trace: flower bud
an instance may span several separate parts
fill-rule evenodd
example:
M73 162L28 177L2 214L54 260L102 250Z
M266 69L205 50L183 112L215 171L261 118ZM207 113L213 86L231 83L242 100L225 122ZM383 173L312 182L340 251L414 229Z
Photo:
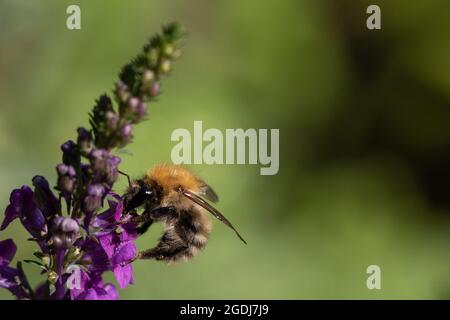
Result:
M164 47L163 51L165 55L170 56L174 53L175 50L173 45L169 44L166 44Z
M57 183L58 189L65 193L71 193L74 191L76 183L76 171L73 166L70 165L60 164L57 167L58 180Z
M154 97L158 95L160 91L160 87L159 83L155 82L151 85L149 92L149 95L152 97Z
M111 185L117 180L118 174L118 166L120 162L120 158L116 157L112 155L104 149L96 149L91 152L89 156L90 161L92 169L94 172L94 176L96 176L98 182L100 178L100 180L107 183ZM124 134L128 135L132 133L128 131L132 128L125 128Z
M142 119L146 114L146 106L145 102L136 97L130 97L127 101L126 105L123 106L122 109L121 115L126 119L134 123L136 123L142 120Z
M48 275L48 280L50 284L56 284L58 278L58 274L54 271L49 271L47 277Z
M78 232L79 230L79 226L76 220L70 218L66 218L61 222L60 227L60 228L63 232L67 233L74 232Z
M72 165L80 162L80 156L76 143L71 140L70 140L66 142L61 146L61 150L63 151L63 163L65 164Z
M110 111L109 110L106 114L106 127L109 132L112 132L116 130L118 126L119 120L119 116L117 113Z
M86 211L91 212L92 212L101 207L102 207L103 198L105 194L105 187L100 184L94 184L89 186L87 191L87 195L85 199L85 207Z
M127 144L131 141L132 135L132 125L130 124L125 124L125 125L121 127L120 131L121 145L123 146Z
M80 127L77 131L78 133L78 137L77 142L78 146L82 153L86 155L87 154L91 151L92 147L92 135L89 131L84 128Z
M147 112L147 106L145 102L141 101L138 106L136 112L136 122L138 122L140 121L146 116Z
M159 57L159 50L156 48L152 48L148 51L147 56L148 63L150 67L154 67L157 65Z
M36 176L32 178L32 182L35 188L34 193L34 201L38 207L46 217L52 216L57 214L61 212L61 206L59 201L51 190L48 181L44 177L40 176Z
M77 221L69 217L55 216L52 222L52 227L51 225L52 233L52 242L54 247L59 248L70 248L76 239L78 235L79 230L79 226Z
M131 110L131 113L135 111L136 110L138 105L140 101L137 97L130 97L127 101L127 105L129 110Z
M106 169L106 160L108 156L108 152L104 149L96 149L92 150L89 156L90 161L92 168L93 169L91 170L104 172Z
M167 59L166 59L161 62L160 69L162 73L168 73L171 69L171 61Z
M127 101L128 98L130 94L127 85L121 81L118 81L116 84L116 94L119 100L123 102Z
M94 171L94 175L100 178L102 182L105 182L111 185L117 180L118 174L118 166L120 162L120 158L114 156L107 151L103 149L97 149L90 152L89 158L91 162L92 170ZM121 138L126 139L131 138L131 127L126 125L120 130L120 134L123 135Z
M117 180L118 176L118 165L120 164L121 160L119 157L111 156L107 159L106 172L106 182L110 185L111 185ZM129 135L129 139L131 139L131 125L130 128L125 128L125 134Z
M146 69L143 74L143 81L146 83L148 83L154 80L155 76L154 72L152 70Z

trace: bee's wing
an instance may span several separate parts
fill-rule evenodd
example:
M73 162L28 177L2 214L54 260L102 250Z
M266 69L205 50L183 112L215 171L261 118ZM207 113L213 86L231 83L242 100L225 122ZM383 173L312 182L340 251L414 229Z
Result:
M213 189L211 189L213 188L203 181L202 182L203 184L201 194L208 200L215 203L219 201L219 198L217 194Z
M182 195L186 197L212 214L219 220L229 227L234 230L237 236L246 244L247 244L245 240L243 238L229 221L229 220L224 217L218 210L213 207L199 196L189 191L180 188L179 191Z

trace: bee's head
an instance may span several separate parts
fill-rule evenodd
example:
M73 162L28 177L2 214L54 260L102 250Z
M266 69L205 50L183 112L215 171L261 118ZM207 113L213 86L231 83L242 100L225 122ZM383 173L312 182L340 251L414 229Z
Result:
M152 182L148 182L143 180L136 180L124 199L125 203L125 212L128 212L143 205L151 206L155 206L159 205L161 198L161 194L160 189L157 184Z

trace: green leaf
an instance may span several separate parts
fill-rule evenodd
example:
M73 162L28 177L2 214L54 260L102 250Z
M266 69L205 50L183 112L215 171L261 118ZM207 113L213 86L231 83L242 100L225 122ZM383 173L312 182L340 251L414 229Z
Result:
M46 270L46 266L39 262L34 260L24 260L25 263L32 264L36 265L45 270Z
M41 252L39 251L37 251L33 253L34 256L41 260L42 260L45 255Z

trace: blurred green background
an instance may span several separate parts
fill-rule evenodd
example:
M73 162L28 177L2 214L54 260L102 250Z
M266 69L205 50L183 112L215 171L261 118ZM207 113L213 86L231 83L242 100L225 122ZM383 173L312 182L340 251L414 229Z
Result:
M229 229L217 222L206 250L190 263L170 266L151 261L135 262L135 284L121 291L121 299L309 299L450 298L450 25L448 0L416 1L325 1L307 0L209 1L203 0L179 1L50 1L0 0L0 211L5 210L11 189L29 183L35 174L42 174L55 183L55 166L60 160L59 146L67 139L76 137L75 128L88 125L88 112L101 93L110 91L120 69L165 22L179 20L189 32L183 56L175 65L173 75L164 81L160 101L150 106L150 119L136 128L134 141L122 155L121 169L136 177L155 163L170 161L171 133L176 128L192 128L194 120L202 120L204 128L280 128L280 171L276 176L259 176L259 165L239 165L190 166L214 187L221 197L218 207L237 227L249 243L245 247ZM19 222L15 222L0 238L14 237L19 247L16 259L27 259L35 249ZM381 7L382 31L369 31L366 27L366 6L377 3ZM66 7L77 3L81 8L82 30L66 30ZM381 290L368 290L366 268L373 264L381 266ZM137 241L140 249L152 247L163 228L158 226ZM33 285L39 282L38 268L26 265ZM8 291L0 290L0 299L11 299ZM122 178L116 189L122 191L126 183Z

